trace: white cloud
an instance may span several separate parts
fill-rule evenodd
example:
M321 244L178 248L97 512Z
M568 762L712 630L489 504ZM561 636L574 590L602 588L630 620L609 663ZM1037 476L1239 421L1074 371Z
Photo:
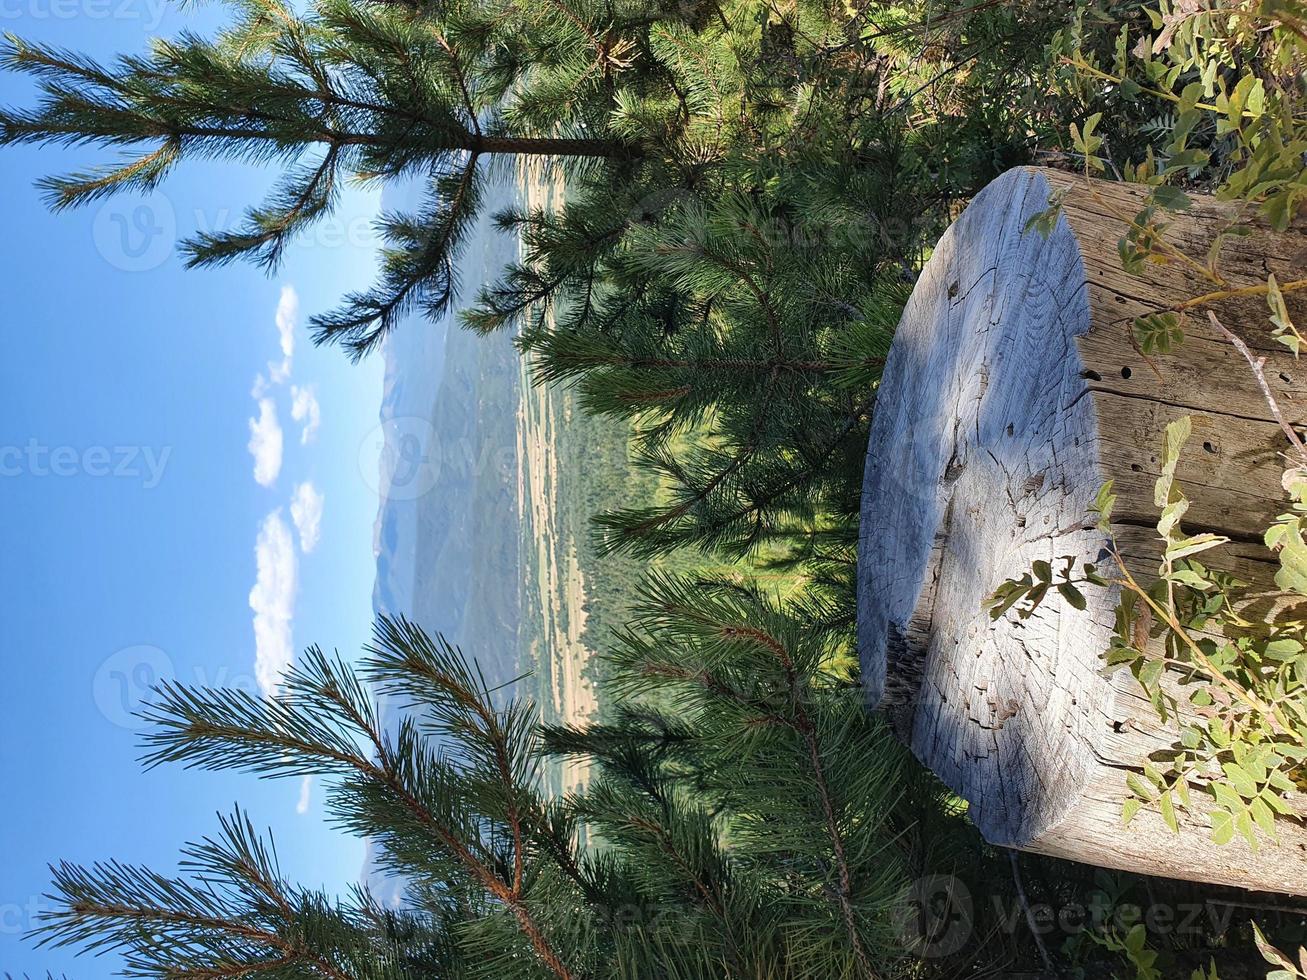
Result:
M278 385L283 383L289 378L291 370L291 358L284 358L280 363L268 362L268 377L269 385Z
M269 487L274 483L281 469L283 452L283 434L277 416L276 406L271 398L264 397L259 400L259 418L249 420L250 438L248 449L254 459L254 479L262 486Z
M297 486L292 497L290 508L292 519L299 534L301 549L306 553L313 551L319 541L324 505L324 495L318 491L311 482L306 481Z
M293 662L292 628L294 603L297 586L297 562L291 533L278 509L267 515L260 528L256 543L256 582L249 595L249 605L254 614L253 627L255 638L255 675L260 688L267 697L275 694L283 673Z
M293 286L287 285L282 287L275 316L275 321L279 336L280 346L283 356L282 364L276 366L270 365L271 380L275 383L282 383L289 377L295 339L293 335L298 324L300 313L299 298Z
M280 344L283 355L287 358L293 356L294 346L294 331L299 318L299 301L297 293L293 286L288 285L282 287L276 313L276 324L280 338Z
M306 775L302 778L299 797L296 807L296 812L302 815L307 813L311 799L312 775Z
M321 421L321 411L313 386L301 386L291 385L292 401L291 415L294 420L302 423L301 444L307 444L313 441Z

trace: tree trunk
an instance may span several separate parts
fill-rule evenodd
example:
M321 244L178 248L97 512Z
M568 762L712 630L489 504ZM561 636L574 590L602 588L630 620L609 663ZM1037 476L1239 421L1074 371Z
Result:
M554 157L585 157L589 158L630 159L637 157L640 153L636 147L620 142L588 139L473 136L467 149L490 154Z
M1121 869L1307 895L1307 831L1301 821L1279 819L1280 846L1212 845L1206 813L1182 815L1178 837L1150 810L1121 825L1126 773L1175 741L1174 728L1162 726L1127 670L1101 675L1118 595L1090 588L1084 612L1053 596L1027 621L1010 614L992 623L981 604L1004 580L1022 575L1035 559L1101 562L1105 541L1087 507L1109 477L1119 495L1113 524L1133 573L1158 566L1153 493L1164 426L1188 413L1195 432L1179 464L1178 479L1192 500L1185 531L1216 531L1235 540L1222 561L1259 582L1273 575L1274 557L1260 543L1262 529L1286 504L1280 480L1287 443L1241 354L1209 327L1203 309L1188 317L1185 342L1173 353L1144 358L1132 344L1131 322L1216 288L1180 262L1149 265L1142 278L1124 273L1116 246L1144 201L1145 189L1029 168L1010 171L987 187L941 239L907 306L878 391L865 475L859 559L859 648L870 701L881 704L918 758L970 803L970 815L986 838L995 843ZM1266 377L1291 422L1307 420L1307 370L1270 338L1265 298L1253 297L1209 307L1267 361ZM1264 282L1271 271L1283 282L1307 276L1307 238L1302 227L1228 239L1219 268L1234 288ZM1218 201L1197 198L1191 210L1169 217L1168 239L1202 261L1229 212ZM1068 190L1056 228L1047 238L1025 224L1046 207L1053 188ZM1285 295L1298 324L1307 323L1306 292Z

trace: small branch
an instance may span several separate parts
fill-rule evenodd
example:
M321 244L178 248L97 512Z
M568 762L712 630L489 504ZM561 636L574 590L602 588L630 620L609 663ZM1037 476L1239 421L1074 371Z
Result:
M1303 465L1307 465L1307 448L1282 413L1266 379L1264 371L1265 357L1254 357L1242 339L1225 327L1213 312L1208 311L1207 316L1212 325L1235 347L1248 363L1255 377L1272 414L1279 424L1296 452Z
M1111 582L1136 594L1154 615L1165 622L1170 629L1186 646L1195 660L1207 673L1210 680L1227 688L1232 696L1270 719L1284 731L1292 731L1283 713L1240 685L1215 665L1172 612L1171 608L1165 607L1154 598L1131 574L1119 550L1113 541L1112 554L1122 577ZM1187 664L1188 669L1192 669L1193 664Z
M1019 902L1027 924L1028 929L1042 960L1045 969L1051 976L1054 972L1054 967L1039 930L1025 892L1020 874L1017 851L1009 848L1007 852L1010 861L1014 884Z
M1196 307L1223 300L1241 298L1268 294L1270 290L1269 283L1261 283L1250 286L1234 289L1221 290L1207 293L1178 304L1170 308L1172 311L1181 312ZM1301 279L1279 284L1279 292L1285 293L1307 288L1307 279Z

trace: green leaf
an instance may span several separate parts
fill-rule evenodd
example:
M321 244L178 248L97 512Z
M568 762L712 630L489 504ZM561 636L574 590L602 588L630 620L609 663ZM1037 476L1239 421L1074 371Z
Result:
M1090 508L1091 512L1097 513L1099 517L1098 528L1105 532L1109 530L1112 511L1117 498L1112 491L1113 481L1109 480L1100 487Z
M1125 938L1125 946L1128 952L1137 957L1145 948L1147 936L1146 928L1143 923L1138 923L1131 927Z
M1188 170L1206 166L1210 160L1210 154L1205 151L1194 148L1188 148L1174 154L1169 158L1163 172L1169 174L1179 170Z
M1047 593L1048 588L1048 584L1039 584L1029 591L1027 597L1027 605L1019 611L1020 618L1025 619L1029 618L1038 608L1043 601Z
M1131 772L1127 774L1126 780L1128 788L1141 800L1151 802L1155 796L1155 790L1137 773Z
M1301 642L1293 638L1283 637L1268 641L1265 647L1265 654L1268 658L1279 661L1285 661L1293 659L1305 648Z
M1074 146L1077 151L1084 156L1087 166L1095 170L1104 170L1104 164L1097 158L1096 153L1102 145L1102 138L1093 133L1102 116L1102 112L1091 114L1086 120L1083 129L1072 122L1070 129Z
M1255 946L1266 962L1270 965L1293 971L1295 966L1286 955L1271 945L1256 922L1252 922Z
M1177 570L1169 576L1170 580L1196 590L1203 591L1215 588L1213 584L1195 571L1186 568Z
M1165 431L1164 454L1164 466L1173 468L1178 460L1184 445L1192 434L1192 419L1188 416L1184 416L1168 424Z
M1179 494L1173 494L1175 471L1182 448L1192 432L1192 419L1186 415L1168 424L1165 434L1163 446L1163 461L1162 472L1155 485L1154 504L1164 508L1179 498Z
M1192 809L1192 800L1190 794L1187 780L1181 776L1176 782L1174 787L1176 794L1186 809Z
M1179 833L1179 828L1171 792L1164 792L1160 798L1160 811L1164 824L1174 833Z
M1295 537L1287 537L1279 553L1281 567L1275 576L1276 585L1282 590L1295 592L1307 597L1307 545Z
M1242 767L1232 762L1222 764L1222 769L1230 783L1243 799L1250 800L1257 796L1258 789L1255 783Z
M1268 837L1275 838L1276 834L1274 815L1272 809L1259 797L1251 802L1249 811L1256 826Z
M1031 216L1024 226L1023 231L1029 231L1034 227L1045 239L1052 233L1062 212L1063 202L1070 188L1063 188L1050 194L1047 207Z
M988 610L991 620L998 620L1016 603L1026 595L1033 581L1027 572L1021 579L1007 581L1000 585L990 597L981 606Z
M1252 850L1258 850L1259 846L1254 827L1250 815L1246 809L1234 815L1234 825L1236 830L1247 842Z
M1229 813L1223 810L1213 810L1210 815L1213 842L1218 845L1224 845L1233 840L1234 832L1233 820Z
M1153 188L1153 199L1160 207L1173 212L1185 210L1192 206L1192 202L1188 195L1178 188L1163 184Z
M1169 354L1183 342L1184 336L1178 313L1169 311L1136 317L1133 323L1134 333L1140 348L1144 354Z
M1142 687L1150 691L1156 689L1165 669L1165 664L1160 660L1150 660L1141 667L1137 678Z
M1230 784L1217 780L1210 785L1219 803L1233 814L1242 810L1245 805L1244 800Z
M1166 549L1166 557L1173 561L1228 543L1230 539L1224 536L1210 533L1204 533L1171 542Z
M1134 818L1143 806L1143 801L1136 797L1127 797L1123 804L1122 816L1124 825L1129 825Z
M1276 340L1288 348L1297 356L1303 339L1292 320L1275 276L1270 274L1267 281L1267 298L1273 330L1272 335Z
M1062 583L1057 586L1059 594L1074 608L1078 610L1085 610L1087 604L1084 595L1074 586L1070 583Z
M1171 538L1172 534L1178 527L1180 521L1188 509L1189 503L1174 485L1173 478L1166 478L1167 491L1171 497L1171 502L1164 506L1157 527L1159 535L1165 539ZM1163 480L1158 480L1160 489Z

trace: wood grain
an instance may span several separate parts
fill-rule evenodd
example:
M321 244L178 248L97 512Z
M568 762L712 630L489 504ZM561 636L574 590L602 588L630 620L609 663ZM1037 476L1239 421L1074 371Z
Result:
M1172 353L1144 358L1131 342L1132 317L1169 308L1215 287L1180 262L1149 266L1141 278L1122 272L1116 244L1142 205L1145 189L1023 167L987 186L941 239L905 310L878 392L864 480L859 566L858 642L869 703L882 706L917 756L965 799L977 827L993 842L1116 867L1283 892L1307 893L1307 832L1300 821L1280 820L1281 847L1213 846L1203 811L1187 817L1177 837L1149 814L1121 827L1125 772L1174 742L1175 729L1158 724L1127 676L1103 677L1101 655L1111 636L1117 597L1104 589L1089 592L1085 611L1048 600L1032 618L990 621L981 604L1002 581L1027 571L1033 561L1100 561L1107 543L1086 512L1103 481L1114 479L1122 550L1141 573L1157 563L1153 493L1163 429L1182 414L1193 417L1194 435L1177 472L1193 501L1185 528L1225 532L1237 541L1223 560L1265 582L1273 572L1273 558L1257 541L1268 519L1283 509L1282 454L1288 445L1240 356L1194 316L1187 317L1188 340ZM1232 287L1307 276L1307 237L1298 229L1228 240L1219 266ZM1271 340L1263 300L1215 303L1216 312L1268 358L1267 376L1289 419L1307 422L1307 372ZM1201 258L1232 216L1225 204L1196 198L1191 209L1172 218L1168 235ZM1049 236L1024 229L1056 188L1066 190L1061 216ZM1307 322L1303 292L1286 297L1299 322Z

